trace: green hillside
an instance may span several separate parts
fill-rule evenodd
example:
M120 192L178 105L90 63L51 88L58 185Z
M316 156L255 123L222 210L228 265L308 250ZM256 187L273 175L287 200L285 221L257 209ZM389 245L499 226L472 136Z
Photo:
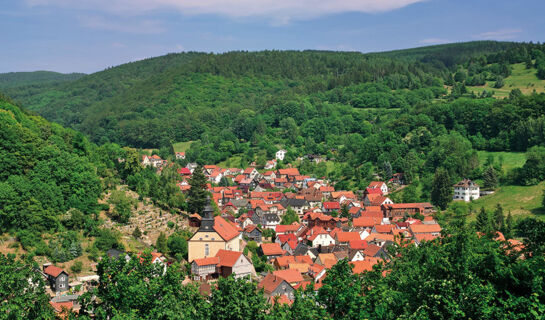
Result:
M503 98L508 96L512 89L518 89L525 94L531 94L532 92L541 93L545 92L545 80L542 80L537 77L535 68L526 68L524 63L512 64L512 71L511 75L504 79L505 85L501 88L494 88L495 81L486 81L486 84L481 86L467 86L468 90L480 94L484 91L493 92L495 97Z
M32 86L36 85L41 86L56 83L69 82L74 81L86 75L82 73L75 73L65 74L48 71L35 71L33 72L20 72L0 73L0 89L12 88L26 86Z

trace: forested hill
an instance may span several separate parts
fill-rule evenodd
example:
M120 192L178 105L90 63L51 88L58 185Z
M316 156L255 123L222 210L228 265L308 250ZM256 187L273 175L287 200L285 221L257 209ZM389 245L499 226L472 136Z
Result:
M82 73L75 73L65 74L49 71L35 71L33 72L20 72L0 73L0 89L10 88L34 85L38 85L40 86L53 84L58 83L74 81L86 75Z
M59 125L29 113L15 105L0 94L0 169L0 233L16 230L32 230L39 233L60 228L60 216L65 214L69 209L76 210L84 215L89 223L92 223L91 214L97 210L97 200L102 191L101 183L97 174L98 162L93 146L81 133L63 128Z
M474 41L468 42L445 44L421 47L383 52L371 53L373 55L406 60L413 61L419 61L425 63L430 63L437 65L451 67L464 62L472 58L505 51L509 49L516 49L521 47L519 43L511 42L485 41Z
M220 142L231 141L236 145L230 152L240 152L239 142L257 141L265 136L278 137L278 132L293 131L290 139L276 142L281 145L294 145L297 135L323 146L327 139L321 128L328 128L340 134L363 133L347 126L349 122L338 123L339 117L349 115L360 124L363 119L377 126L393 112L407 113L410 109L442 99L453 100L464 96L474 98L465 85L484 85L488 81L500 81L509 76L514 63L526 63L534 78L543 55L543 45L483 41L429 47L379 54L365 54L354 52L294 51L233 52L221 54L186 53L168 55L123 65L90 75L69 83L50 85L17 87L5 91L8 95L50 120L81 131L97 143L112 142L143 148L167 146L173 142L198 140L214 143L216 152ZM228 155L210 157L209 161L220 161ZM480 97L490 97L490 90L481 90ZM219 137L217 141L211 141L206 137Z

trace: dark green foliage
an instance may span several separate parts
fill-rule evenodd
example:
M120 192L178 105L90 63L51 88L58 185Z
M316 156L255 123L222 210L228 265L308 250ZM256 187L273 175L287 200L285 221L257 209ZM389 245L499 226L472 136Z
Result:
M494 188L496 187L498 183L498 179L496 171L493 166L489 166L485 171L483 175L484 188Z
M271 307L266 301L265 298L259 290L258 292L256 283L243 278L235 279L232 276L228 278L220 278L216 287L212 289L211 296L209 302L210 306L209 311L210 319L219 320L228 320L263 319L267 319L266 311Z
M518 223L517 228L517 236L523 237L524 249L527 256L531 255L539 257L540 255L542 258L545 253L545 233L542 231L545 230L545 222L534 218L526 218Z
M179 234L173 234L171 235L170 235L167 241L167 245L170 255L187 259L188 247L187 240L189 240L185 237Z
M96 173L95 165L89 160L93 155L92 146L78 133L47 122L43 119L29 114L17 107L0 98L0 169L0 233L12 229L32 229L37 231L56 230L59 226L59 216L73 208L78 210L85 215L72 222L74 228L81 228L96 210L97 199L102 190L101 184Z
M438 168L435 173L433 184L431 192L431 199L433 204L439 207L444 210L447 207L448 203L452 201L452 195L453 189L448 172L442 168Z
M104 252L112 248L119 249L123 249L123 245L119 242L121 235L117 230L103 229L98 229L96 237L94 242L94 246L99 250L104 251Z
M132 215L132 211L134 206L136 205L136 201L132 198L126 195L125 191L121 190L113 190L108 201L113 207L110 211L110 216L112 219L121 223L128 223L129 219Z
M498 203L493 215L493 221L494 229L497 231L503 231L505 226L505 219L502 206Z
M73 264L70 268L71 271L76 274L80 273L82 271L83 265L81 261L77 261L73 263Z
M15 255L8 255L0 254L0 318L5 319L56 319L55 315L49 303L49 298L44 291L45 285L43 278L40 273L36 272L31 265L15 259Z
M191 187L188 192L188 208L189 212L202 214L204 208L207 202L207 191L206 183L207 185L207 180L202 170L203 170L201 166L198 166L193 173L189 181Z
M77 234L72 231L62 233L54 239L50 240L49 245L49 255L52 262L65 262L81 256L82 252L82 248Z
M493 229L493 222L491 219L489 212L488 212L483 208L485 207L481 207L481 209L476 218L475 226L477 231L482 233L487 234L491 233Z
M161 232L156 241L156 243L155 247L157 251L163 253L167 253L169 248L168 247L167 243L167 239L164 233L162 232Z
M132 234L132 235L135 239L139 239L142 235L142 233L138 226L137 225Z
M295 222L299 222L299 218L295 211L290 207L288 207L286 212L282 217L280 224L285 225L289 225Z
M498 88L498 89L503 87L504 85L504 81L503 77L499 76L498 76L494 84L494 88Z

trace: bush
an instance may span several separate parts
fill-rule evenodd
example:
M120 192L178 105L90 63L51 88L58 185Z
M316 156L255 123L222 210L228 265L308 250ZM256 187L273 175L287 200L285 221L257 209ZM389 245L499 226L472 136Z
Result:
M110 249L114 248L122 250L123 246L119 242L120 236L119 232L113 230L107 229L99 229L98 234L95 240L94 245L98 250L102 251L106 251Z
M83 265L81 261L76 261L70 268L71 271L76 274L80 273L82 271Z

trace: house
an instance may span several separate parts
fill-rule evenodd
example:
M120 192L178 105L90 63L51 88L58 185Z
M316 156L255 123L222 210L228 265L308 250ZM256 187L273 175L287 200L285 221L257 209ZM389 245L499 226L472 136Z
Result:
M324 202L323 205L322 209L324 213L331 213L334 211L340 211L341 207L339 202Z
M261 243L262 239L262 232L256 225L250 224L251 225L247 225L244 229L243 234L249 241L254 241L258 243Z
M186 157L185 152L176 152L175 155L176 159L185 159Z
M261 255L265 256L270 260L284 255L285 252L282 249L279 243L262 243L259 248L258 253Z
M365 207L370 206L381 206L385 204L393 204L393 201L389 198L379 194L366 194L363 201Z
M294 210L297 215L302 216L305 211L309 209L309 203L304 199L292 198L290 199L286 199L281 202L282 206L286 208L291 207L293 211Z
M381 190L383 195L387 195L388 193L388 189L387 184L381 181L373 181L369 184L368 188L372 189L376 189L377 188Z
M219 271L219 275L223 277L227 277L233 274L235 278L247 277L256 276L256 272L252 263L242 252L226 250L221 249L217 252L216 256L219 260L218 265Z
M219 262L219 257L209 257L207 258L194 259L191 265L191 272L193 276L193 280L198 281L208 280L212 278L216 273L216 269Z
M442 229L439 224L413 224L409 226L409 230L413 236L415 236L419 234L428 234L434 236L439 236L441 232Z
M273 272L274 275L278 277L282 278L287 281L290 285L295 286L300 283L304 280L300 272L294 269L284 269L282 270L278 270Z
M45 274L46 278L50 285L51 289L55 292L61 292L69 290L69 274L62 269L53 265L49 264L43 264L43 273Z
M334 266L337 262L337 260L336 256L332 253L319 253L317 259L316 257L315 263L323 266L327 269L329 269Z
M188 241L188 261L191 262L195 259L210 257L215 256L220 249L240 251L240 244L239 237L240 233L237 228L233 223L227 221L223 218L219 216L213 217L214 210L210 204L210 199L208 199L208 204L204 209L199 229L197 231Z
M404 175L403 173L394 173L392 177L389 181L390 183L399 185L403 185L405 184L405 180Z
M467 202L478 199L480 196L480 189L479 185L472 181L468 179L464 179L453 186L454 190L453 200L462 200Z
M256 169L252 167L248 167L243 171L243 175L247 178L254 180L259 174L259 173Z
M359 241L361 240L360 235L358 232L344 232L340 231L342 232L337 232L335 235L335 243L338 245L347 245L352 241Z
M275 228L275 232L278 237L278 235L289 234L296 234L298 230L302 227L299 223L295 222L293 224L289 225L277 225Z
M275 159L278 160L283 161L287 152L287 151L283 149L276 151Z
M378 246L374 244L369 244L367 248L365 248L362 252L365 257L377 258L386 259L388 258L388 255L384 248L384 246L382 247Z
M300 176L299 170L296 168L286 168L284 169L278 169L276 173L277 178L285 178L289 181L293 181L291 180L294 179L295 176Z
M276 159L272 159L274 160L267 161L264 167L264 169L268 170L276 168L277 163Z
M294 293L295 289L284 279L269 272L261 281L258 285L258 289L264 289L264 294L266 298L270 299L276 296L280 296L284 295L290 299L294 299Z
M417 214L424 215L428 215L434 213L434 208L432 204L428 203L403 203L395 204L391 203L389 204L385 204L381 206L382 211L385 218L390 218L390 219L398 217L404 217Z
M310 242L312 247L324 246L328 246L333 244L335 243L335 239L323 228L318 226L315 226L308 231L306 235L307 237L307 241Z

